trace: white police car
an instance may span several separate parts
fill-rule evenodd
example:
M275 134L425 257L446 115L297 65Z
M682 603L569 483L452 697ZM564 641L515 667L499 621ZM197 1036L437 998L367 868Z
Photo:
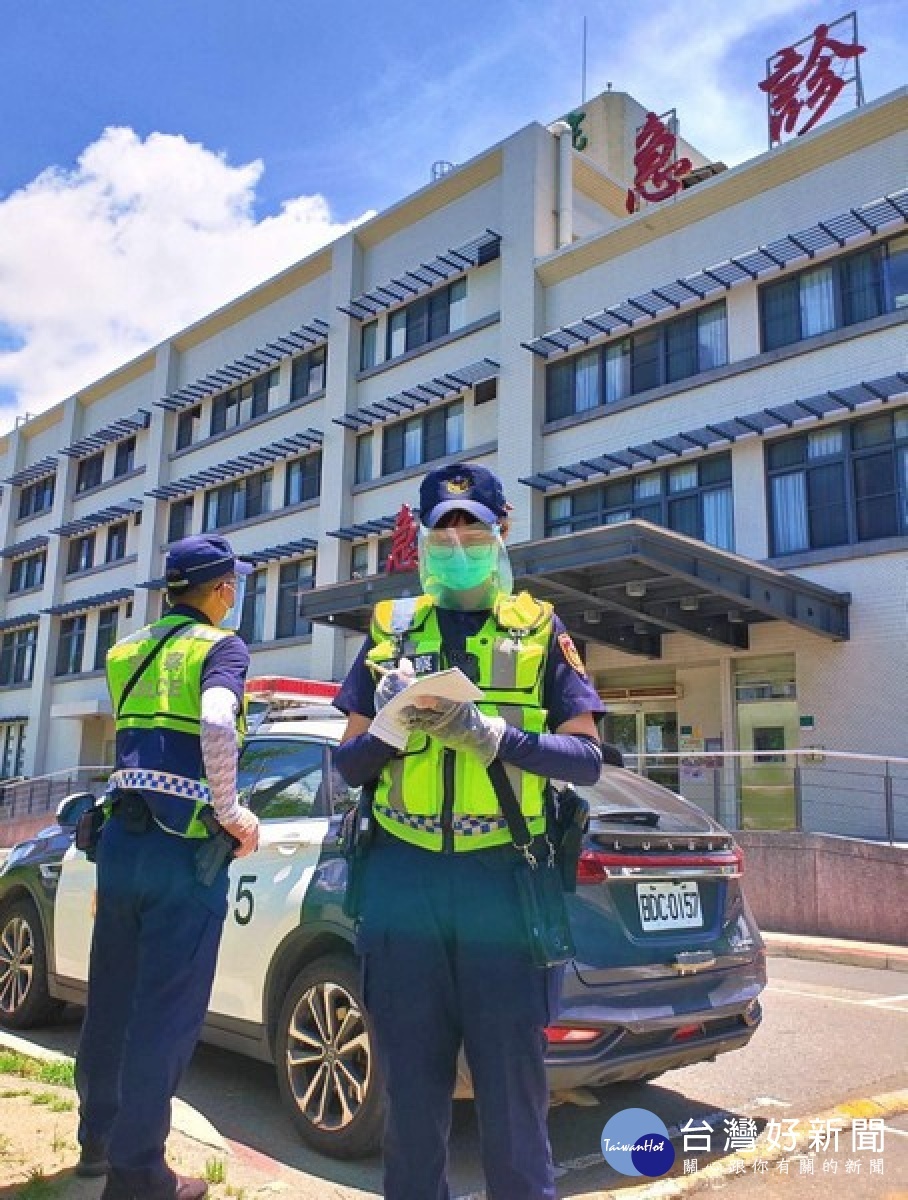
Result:
M594 813L582 857L577 894L569 898L577 958L567 973L558 1021L548 1029L548 1073L553 1090L646 1078L746 1045L761 1020L758 996L766 982L763 944L740 888L742 858L730 835L699 809L665 789L621 768L605 767L597 785L583 791ZM260 850L230 867L229 909L203 1039L275 1065L282 1097L304 1140L322 1152L346 1159L373 1152L381 1141L382 1095L359 980L351 923L341 910L347 874L337 841L339 822L356 798L332 768L332 751L343 731L344 719L331 707L306 706L272 715L251 734L241 759L240 782L248 802L262 820ZM21 1029L48 1021L65 1001L85 1003L96 869L72 846L63 854L58 836L17 846L0 874L0 1025ZM457 1095L469 1096L469 1076L463 1069Z

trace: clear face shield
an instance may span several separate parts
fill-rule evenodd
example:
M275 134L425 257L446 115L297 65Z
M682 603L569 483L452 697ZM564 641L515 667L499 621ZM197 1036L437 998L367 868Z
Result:
M463 611L479 611L490 609L499 593L510 593L513 588L513 574L499 525L471 524L430 530L421 525L419 535L419 559L420 579L424 592L432 597L439 607Z
M220 623L220 627L226 630L237 631L241 624L246 587L246 575L240 575L233 579L234 596L232 605Z

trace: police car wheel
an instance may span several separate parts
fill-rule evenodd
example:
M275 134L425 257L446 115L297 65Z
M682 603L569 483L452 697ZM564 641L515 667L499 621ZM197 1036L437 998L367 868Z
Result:
M358 966L350 955L332 954L315 960L300 971L287 993L279 1018L276 1060L280 1093L304 1141L320 1152L338 1158L358 1158L377 1152L384 1120L382 1093L368 1019L363 1006Z
M31 900L23 898L14 901L0 910L0 1025L9 1028L27 1028L44 1022L62 1008L62 1004L50 997L48 987L46 950L43 930L37 910Z

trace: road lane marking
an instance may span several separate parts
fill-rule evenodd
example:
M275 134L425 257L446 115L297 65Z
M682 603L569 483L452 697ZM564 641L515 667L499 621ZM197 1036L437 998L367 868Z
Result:
M827 1000L862 1007L872 1006L881 1007L886 1011L908 1013L908 1007L890 1006L883 1006L875 999L855 999L836 995L820 991L810 991L780 987L776 985L767 985L765 992L805 997L806 998ZM899 1000L902 997L894 997Z
M891 1005L899 1002L908 1001L908 993L892 996L884 996L868 1001L868 1005L883 1007Z

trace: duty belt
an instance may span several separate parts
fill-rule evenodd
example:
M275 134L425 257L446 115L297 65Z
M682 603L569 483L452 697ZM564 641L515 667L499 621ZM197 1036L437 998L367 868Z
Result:
M451 826L455 834L466 837L483 835L507 829L507 822L504 818L484 817L453 816ZM435 817L411 814L392 808L377 804L373 807L383 817L393 822L428 833L444 833L441 821Z
M180 797L188 800L210 802L210 793L206 784L190 778L153 769L134 768L114 771L110 777L109 787L132 790L156 792Z

